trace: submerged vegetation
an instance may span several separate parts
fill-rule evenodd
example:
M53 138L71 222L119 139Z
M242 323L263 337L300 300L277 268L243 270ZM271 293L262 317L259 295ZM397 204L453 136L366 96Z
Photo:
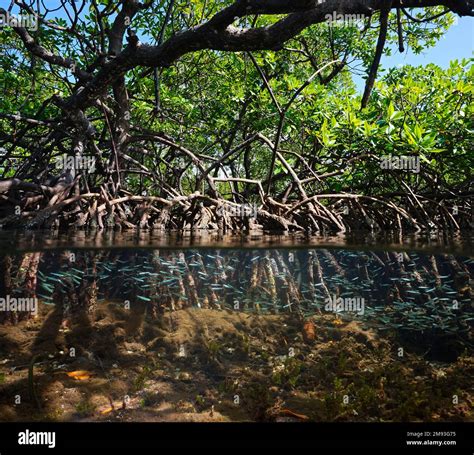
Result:
M474 367L471 350L449 363L426 359L409 348L399 357L400 340L394 334L386 335L361 328L360 323L352 322L334 325L334 319L326 315L313 315L316 337L312 342L305 342L298 319L290 315L257 315L220 310L190 309L174 311L173 318L151 319L143 315L137 326L131 314L116 304L103 302L98 305L94 320L86 331L75 325L69 329L53 328L54 310L45 307L38 319L21 323L14 328L0 327L2 346L10 345L11 354L2 358L0 368L7 378L0 386L0 421L8 420L193 421L426 421L472 420L473 399L472 378ZM22 364L27 362L30 350L41 353L42 360L35 369L34 379L42 405L40 410L26 393L26 372ZM23 399L15 406L11 400L18 395ZM71 346L77 349L75 357L70 355ZM180 346L185 346L185 353L180 356Z
M401 421L472 420L473 328L472 286L473 258L446 254L318 249L266 249L104 250L93 251L57 250L4 256L0 285L2 293L16 297L28 295L39 302L34 315L22 310L3 312L4 323L0 328L0 372L4 378L0 386L0 420L41 420L182 421ZM16 395L21 401L13 405Z

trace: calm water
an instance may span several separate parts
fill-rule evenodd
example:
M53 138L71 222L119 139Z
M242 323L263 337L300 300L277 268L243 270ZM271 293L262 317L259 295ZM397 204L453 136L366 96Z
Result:
M246 363L262 373L271 365L276 384L275 402L298 391L307 393L307 403L322 399L325 411L306 411L310 419L329 420L344 411L332 411L327 398L313 398L305 375L315 378L311 360L320 355L329 362L328 371L341 361L339 353L334 359L324 350L334 342L350 350L348 359L355 356L355 347L347 348L346 336L371 349L366 361L397 363L397 350L405 350L419 359L413 362L437 362L447 368L466 358L472 360L473 290L474 259L469 238L450 239L436 238L413 239L359 237L306 239L287 237L178 237L125 234L72 235L2 233L0 308L4 327L0 345L4 368L3 379L8 378L8 367L30 361L35 354L39 365L52 362L51 370L43 370L40 385L59 371L85 367L76 358L66 355L71 342L91 363L86 370L99 369L107 376L123 359L119 353L122 343L138 343L144 356L158 352L185 360L187 350L194 353L200 361L174 372L167 384L177 385L172 381L191 381L197 389L204 387L194 376L209 375L207 387L225 395L215 381L214 365L224 382ZM246 416L235 417L221 409L217 415L234 420L267 420L273 405L269 402L263 416L247 407ZM343 378L357 374L361 367L348 360L329 385L328 397L333 397L339 374ZM457 386L438 393L447 395L439 406L451 417L447 399L456 391L467 400L468 387L456 376ZM113 355L89 341L108 325L107 342L115 346ZM143 391L132 390L127 396L139 395L169 373L166 369L161 375L151 373L143 381ZM149 363L143 356L127 367L127 375L142 374ZM293 379L287 362L296 350L300 353L298 371ZM403 411L401 392L394 392L394 401L403 419L413 419L409 411ZM149 331L158 327L164 332L150 344L143 331L145 320ZM207 398L193 398L189 413L199 415ZM94 416L94 410L82 409L79 401L73 413L60 419L71 420L73 415ZM350 418L362 414L364 420L377 417L378 411L362 411L354 406ZM31 346L23 338L8 331L9 326L32 333ZM134 333L127 332L125 337L119 330L138 317ZM34 318L11 303L33 305ZM417 373L406 373L415 377L447 374L445 370ZM246 340L246 349L229 341L231 337ZM283 358L284 380L274 363ZM426 412L443 418L443 412L427 407ZM254 319L265 325L256 333L252 327ZM85 380L73 378L85 388L90 377L86 374ZM377 361L377 356L391 349L388 358ZM150 420L150 415L140 418L133 414L130 420ZM358 397L360 406L369 399ZM386 344L374 344L374 337ZM203 359L200 346L209 358ZM24 419L19 412L13 419ZM171 400L168 396L160 405ZM289 410L288 419L294 418Z

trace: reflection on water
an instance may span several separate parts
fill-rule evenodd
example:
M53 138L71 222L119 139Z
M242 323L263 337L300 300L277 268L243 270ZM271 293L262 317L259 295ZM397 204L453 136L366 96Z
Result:
M23 420L33 413L38 419L149 420L439 420L472 419L473 325L472 285L474 258L467 256L417 251L300 248L216 249L207 248L149 249L46 250L1 256L0 283L0 353L0 420ZM18 394L24 402L13 403Z
M421 234L403 235L399 233L388 233L354 232L329 236L312 236L296 234L236 235L225 235L203 231L168 232L154 231L77 231L73 230L67 231L16 231L0 230L0 246L3 251L43 251L47 249L70 248L80 249L143 248L155 249L202 248L238 248L242 249L269 248L338 248L360 250L373 250L392 251L409 249L413 251L417 251L473 255L474 236L470 233L457 233L435 232Z

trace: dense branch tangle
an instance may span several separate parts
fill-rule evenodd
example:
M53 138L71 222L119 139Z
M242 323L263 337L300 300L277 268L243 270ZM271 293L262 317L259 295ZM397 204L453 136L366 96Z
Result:
M209 228L213 229L344 230L360 227L420 229L434 225L459 229L459 223L440 201L458 197L459 189L448 188L448 194L431 195L426 189L432 176L427 175L418 195L410 186L404 194L366 194L363 188L345 188L340 194L326 191L325 180L341 173L349 166L374 162L371 152L352 156L335 171L330 167L322 174L315 171L315 156L284 149L283 130L288 109L318 75L320 84L327 85L348 66L347 55L337 55L321 60L313 53L301 49L302 55L313 65L312 76L293 91L293 97L280 108L269 82L275 75L258 63L254 56L260 51L278 51L312 25L324 22L328 14L361 14L369 17L384 9L442 6L461 15L472 15L472 1L411 0L386 2L381 0L238 0L216 11L216 5L186 29L175 30L172 19L167 39L162 26L156 45L141 43L133 21L151 9L163 18L174 5L150 1L122 0L100 9L96 2L92 1L98 33L85 37L80 26L87 1L78 2L71 13L63 6L72 23L67 27L47 20L45 12L35 11L35 2L14 1L23 13L38 14L41 28L53 30L78 43L84 55L77 57L64 56L42 44L36 34L19 25L12 28L31 58L40 60L60 75L69 69L73 77L63 76L63 84L69 88L66 95L57 93L44 101L36 115L6 114L6 121L11 121L16 133L0 133L0 143L8 152L1 160L8 178L0 183L2 203L2 225L37 227L65 225L129 228ZM168 68L179 65L180 58L209 50L219 58L219 52L246 52L255 65L254 73L260 80L260 92L268 90L279 116L274 137L249 129L244 119L258 96L250 90L245 96L234 129L223 131L216 141L224 152L220 158L186 145L177 134L172 136L153 127L134 120L130 84L138 84L137 68ZM53 181L48 176L53 160L64 153L78 157L90 155L96 158L96 173L72 176L66 173ZM255 151L272 155L272 162L267 178L255 177L250 169L249 155ZM257 220L230 217L225 209L249 202L258 203ZM363 104L367 103L380 57L378 51L370 72ZM159 95L155 94L155 115L167 116L167 107L156 104ZM243 177L236 168L235 160L243 158L246 169ZM43 111L60 112L57 118L44 119ZM16 168L11 160L21 155L21 165ZM273 173L276 160L283 172ZM275 21L265 22L267 16L276 16ZM263 16L265 25L255 25ZM401 180L394 173L392 180Z

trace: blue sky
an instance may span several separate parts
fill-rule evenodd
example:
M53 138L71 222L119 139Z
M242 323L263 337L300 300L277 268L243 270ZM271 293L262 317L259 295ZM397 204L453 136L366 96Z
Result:
M434 63L444 68L448 68L450 60L473 57L474 47L474 18L470 17L458 18L457 24L453 25L442 39L437 42L435 46L424 51L422 54L416 55L409 49L402 54L399 53L397 49L394 49L391 56L383 55L381 63L382 67L386 69L400 65L425 65L429 63ZM354 80L360 92L364 86L364 80L359 76L354 76ZM46 0L46 4L51 8L60 4L59 0ZM10 0L0 0L0 5L10 4ZM64 16L64 14L59 14L59 16Z
M409 49L402 54L395 49L390 56L383 55L381 62L382 67L389 68L401 65L411 65L415 66L433 63L445 68L449 67L449 62L453 60L458 59L473 57L474 47L474 18L470 17L458 18L458 23L452 26L444 36L437 42L435 46L426 50L421 54L415 55ZM362 92L364 85L364 81L359 77L353 77L358 89Z
M392 67L401 64L410 64L415 65L431 63L435 63L442 67L448 67L451 60L472 57L474 49L474 18L466 17L458 18L458 23L450 28L445 36L438 41L434 47L427 50L422 54L416 55L409 50L402 54L394 51L391 57L384 56L381 63L386 67Z

